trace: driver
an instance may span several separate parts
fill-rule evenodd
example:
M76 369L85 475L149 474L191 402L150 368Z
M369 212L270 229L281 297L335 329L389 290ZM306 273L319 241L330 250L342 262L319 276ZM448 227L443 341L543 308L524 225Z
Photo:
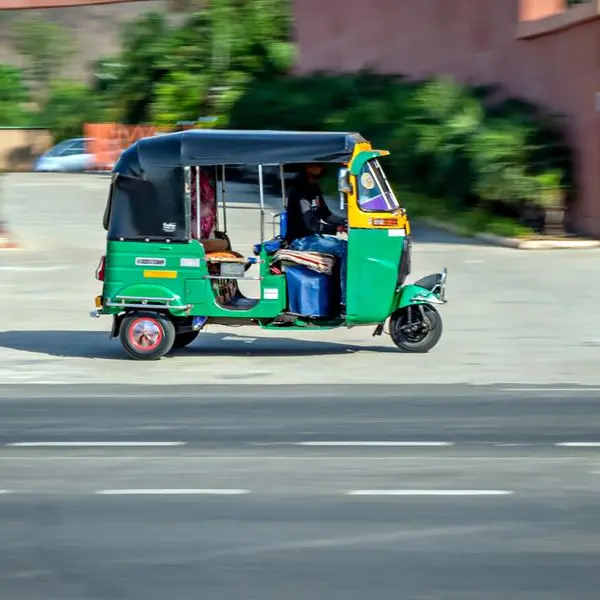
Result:
M324 201L321 189L317 181L324 173L323 165L316 164L309 164L304 166L291 188L288 196L286 241L290 249L298 251L314 252L333 255L339 260L340 264L342 313L345 313L346 297L347 241L335 237L336 232L343 230L346 225L346 219L331 212Z

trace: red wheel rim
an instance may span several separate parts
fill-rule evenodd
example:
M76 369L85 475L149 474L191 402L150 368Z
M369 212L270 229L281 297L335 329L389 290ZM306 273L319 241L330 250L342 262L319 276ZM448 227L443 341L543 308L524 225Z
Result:
M128 331L128 338L129 342L134 349L140 352L150 352L156 350L160 345L164 337L163 329L160 323L156 319L148 317L141 317L134 320L130 325Z

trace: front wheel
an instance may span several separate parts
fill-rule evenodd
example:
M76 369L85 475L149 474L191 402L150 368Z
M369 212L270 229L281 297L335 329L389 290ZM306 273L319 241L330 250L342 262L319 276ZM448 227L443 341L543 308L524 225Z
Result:
M157 360L164 356L172 349L175 339L175 327L169 319L162 315L154 313L134 313L123 318L120 329L120 339L124 349L132 358L139 360Z
M433 306L425 304L408 306L395 312L390 319L390 335L394 343L401 352L412 353L427 353L438 343L442 334L442 320L440 314Z

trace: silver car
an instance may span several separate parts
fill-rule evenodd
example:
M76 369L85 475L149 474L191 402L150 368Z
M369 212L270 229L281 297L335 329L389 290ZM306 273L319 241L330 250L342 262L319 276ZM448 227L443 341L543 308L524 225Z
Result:
M39 172L82 172L89 168L93 160L93 155L88 152L87 146L87 142L92 141L88 138L75 138L61 142L48 150L38 158L33 169Z

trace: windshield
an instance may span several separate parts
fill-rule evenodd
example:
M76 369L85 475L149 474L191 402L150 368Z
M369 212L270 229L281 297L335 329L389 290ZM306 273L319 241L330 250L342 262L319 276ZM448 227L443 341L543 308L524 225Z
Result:
M63 152L64 155L73 155L84 154L86 150L85 145L85 140L81 139L75 141L67 148Z
M358 178L359 204L360 209L367 212L388 212L398 210L400 206L382 169L377 159L370 159L363 167Z
M63 154L64 150L72 144L73 144L74 140L66 140L56 145L47 151L45 155L50 157L54 156L58 156Z

